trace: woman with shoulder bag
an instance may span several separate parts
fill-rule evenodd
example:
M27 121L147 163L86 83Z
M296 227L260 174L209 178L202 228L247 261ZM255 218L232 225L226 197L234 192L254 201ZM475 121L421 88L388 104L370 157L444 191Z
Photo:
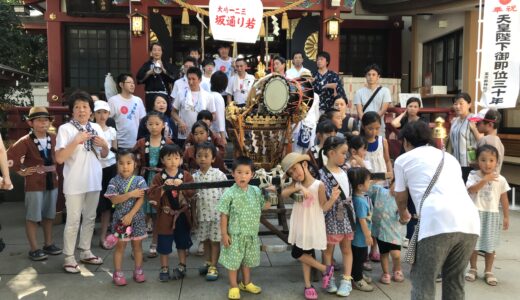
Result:
M400 135L406 152L397 158L394 165L396 199L401 223L405 223L410 220L410 214L407 208L408 192L418 210L418 222L408 250L406 260L413 264L411 272L412 289L411 298L415 300L426 299L435 299L435 281L437 274L442 273L443 280L442 293L443 299L464 299L464 272L480 231L480 225L478 212L467 192L461 173L460 165L455 157L432 146L431 131L425 122L413 122L408 124L401 130Z

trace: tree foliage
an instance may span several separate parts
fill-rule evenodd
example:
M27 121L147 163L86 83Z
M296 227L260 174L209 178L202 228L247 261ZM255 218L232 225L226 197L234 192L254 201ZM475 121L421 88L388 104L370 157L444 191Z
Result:
M25 77L18 81L18 86L0 84L0 104L7 104L28 105L32 104L32 90L30 85L30 81L42 81L47 79L47 44L46 37L42 35L27 33L22 27L19 19L14 12L11 4L15 4L17 0L2 0L0 3L0 29L0 63L27 73L31 74L30 78Z

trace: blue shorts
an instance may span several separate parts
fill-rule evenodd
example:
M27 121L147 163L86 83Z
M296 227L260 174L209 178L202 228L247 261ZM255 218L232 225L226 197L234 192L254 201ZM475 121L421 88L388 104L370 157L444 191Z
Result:
M55 189L42 191L25 192L25 200L26 216L26 220L34 222L39 222L43 219L47 219L54 220L56 213L56 205L58 193L58 189L56 187Z
M175 228L174 233L170 235L158 235L157 252L162 255L167 255L173 252L172 245L174 241L177 250L186 250L190 248L193 244L191 239L190 230L186 218L186 214L181 214L177 220Z

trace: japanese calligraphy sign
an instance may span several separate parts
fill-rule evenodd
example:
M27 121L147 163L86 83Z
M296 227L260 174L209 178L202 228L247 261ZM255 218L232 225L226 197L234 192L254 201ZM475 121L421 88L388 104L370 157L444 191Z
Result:
M492 0L486 2L484 8L483 39L482 43L481 64L480 80L482 93L482 101L484 105L488 107L505 108L515 107L520 87L520 7L520 0Z
M209 5L209 12L210 24L213 36L215 40L229 41L233 42L250 43L255 43L259 33L262 20L263 10L263 5L261 0L210 0Z

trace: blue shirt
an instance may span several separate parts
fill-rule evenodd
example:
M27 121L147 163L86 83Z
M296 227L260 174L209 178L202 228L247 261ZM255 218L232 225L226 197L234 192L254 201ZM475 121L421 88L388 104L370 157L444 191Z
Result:
M354 238L351 244L357 247L367 247L364 235L359 220L361 219L365 219L367 223L368 229L371 230L372 207L370 202L371 200L366 196L353 195L353 203L356 216L356 222L354 234Z

